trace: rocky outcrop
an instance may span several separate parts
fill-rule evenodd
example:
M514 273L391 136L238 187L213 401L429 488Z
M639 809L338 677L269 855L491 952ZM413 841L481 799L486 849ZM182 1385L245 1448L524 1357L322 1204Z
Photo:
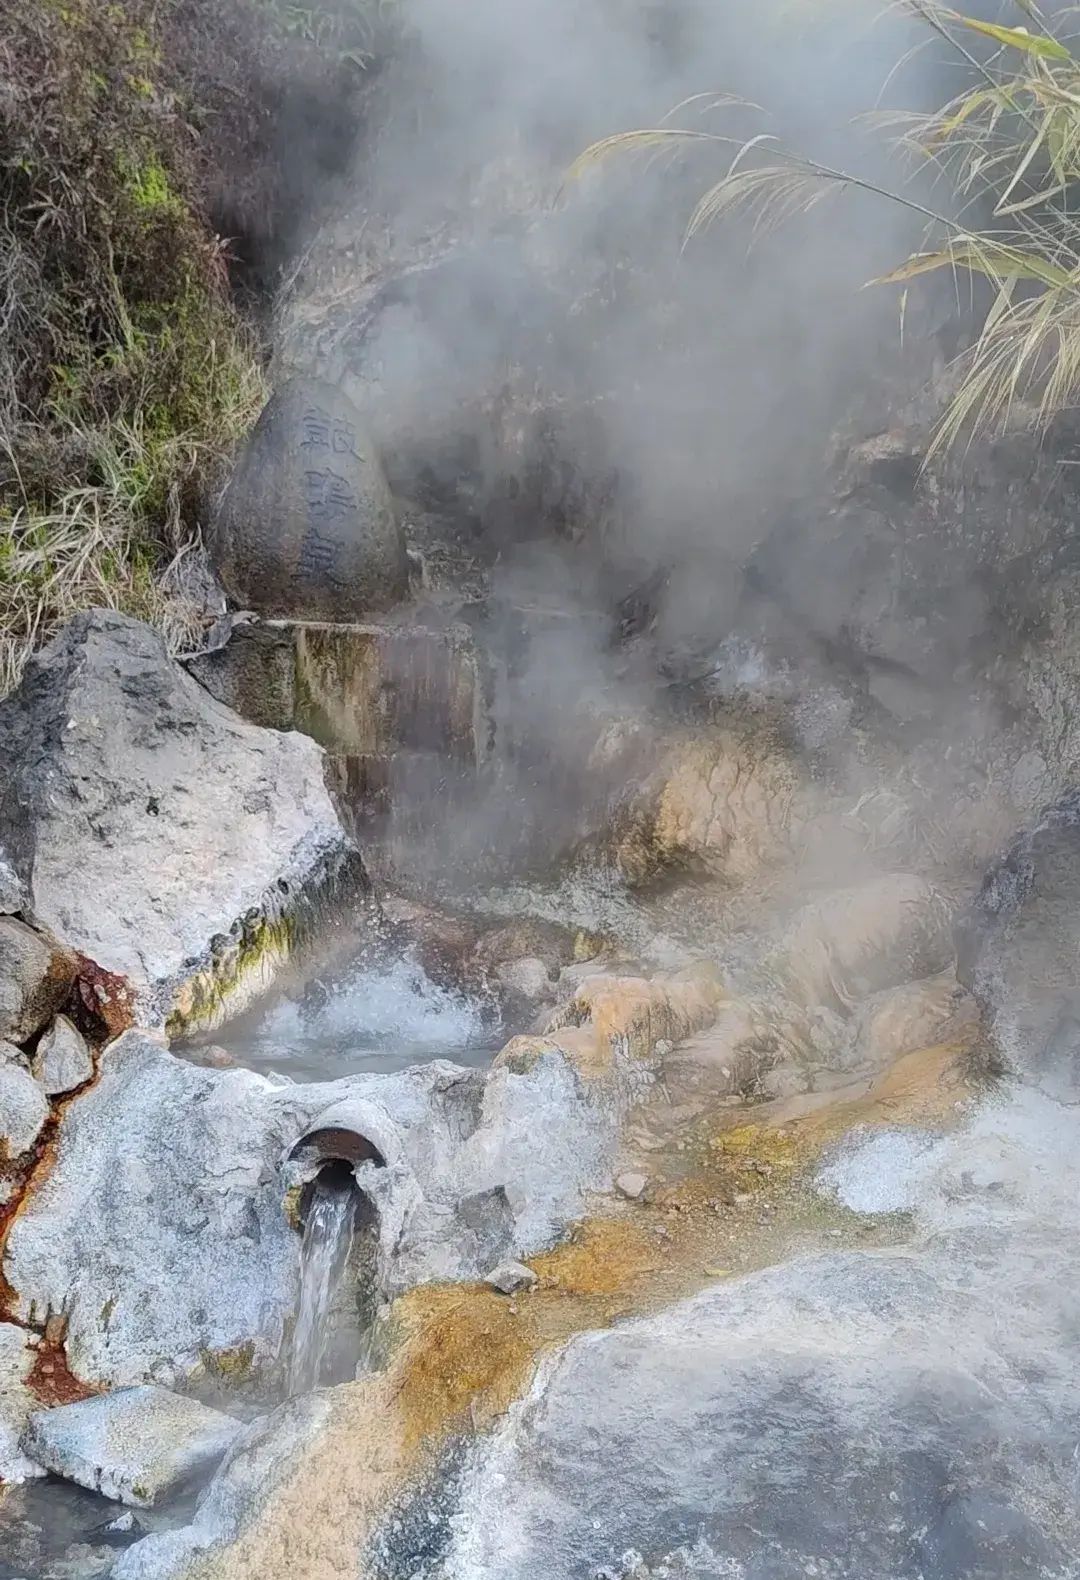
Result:
M766 728L704 730L699 735L657 742L654 753L661 763L615 818L613 855L619 867L631 881L646 881L669 869L688 869L736 883L747 881L793 848L812 804L793 758Z
M933 1146L915 1193L923 1231L914 1253L805 1257L706 1293L650 1320L580 1337L542 1368L530 1394L449 1488L442 1549L431 1570L443 1580L522 1580L541 1572L555 1580L587 1574L630 1576L830 1573L851 1580L871 1575L1008 1580L1025 1573L1069 1574L1080 1530L1071 1489L1072 1423L1080 1406L1069 1313L1075 1316L1076 1246L1049 1213L1075 1189L1075 1131L1045 1106L1012 1112L988 1111L965 1135ZM407 1514L385 1536L392 1572L408 1572ZM1057 1284L1050 1305L1030 1281L1036 1265Z
M240 606L271 615L335 621L357 619L390 607L406 594L408 577L404 544L380 461L364 429L362 417L338 388L305 378L288 381L272 396L240 456L211 535L211 554L223 584Z
M378 1213L380 1287L388 1295L426 1279L480 1277L501 1257L529 1255L551 1242L581 1213L585 1194L609 1182L614 1152L617 1100L610 1088L589 1089L554 1043L526 1072L469 1070L435 1062L395 1075L366 1075L305 1087L243 1071L204 1069L177 1059L159 1043L134 1030L113 1044L99 1082L63 1115L55 1166L21 1210L8 1235L3 1271L20 1319L39 1326L60 1312L67 1318L66 1352L73 1371L89 1384L169 1383L200 1372L236 1374L273 1366L297 1303L300 1241L287 1220L287 1197L312 1171L289 1157L309 1132L344 1130L377 1152L383 1163L365 1169L362 1182Z
M311 741L249 727L214 701L169 658L160 639L144 625L111 611L78 615L31 663L20 689L0 705L0 843L24 884L36 917L79 955L82 996L113 1032L133 1017L144 1022L212 1023L267 983L325 906L354 902L366 883L359 854L343 832L324 785L322 753Z
M951 910L943 896L924 880L912 874L898 873L872 879L850 889L837 891L804 907L793 919L768 964L790 997L805 1006L822 1005L847 1012L854 1002L882 990L934 974L952 964Z
M725 1282L648 1318L582 1334L540 1363L530 1390L483 1438L455 1438L441 1462L402 1488L379 1474L396 1419L378 1420L378 1448L359 1447L374 1394L350 1389L290 1406L250 1433L251 1451L231 1455L188 1529L150 1538L127 1553L115 1573L130 1580L276 1580L301 1569L458 1580L600 1580L726 1580L732 1576L836 1575L837 1579L1015 1580L1020 1574L1070 1576L1079 1535L1073 1459L1080 1390L1075 1359L1077 1256L1070 1209L1078 1184L1075 1116L1032 1093L1018 1103L989 1105L954 1137L918 1132L913 1145L896 1147L890 1131L848 1143L829 1164L820 1188L864 1215L914 1210L918 1220L912 1243L899 1249L808 1255ZM355 1453L370 1472L352 1483L347 1513L326 1470L328 1456ZM353 1535L321 1546L309 1538L313 1501L325 1521L340 1513Z

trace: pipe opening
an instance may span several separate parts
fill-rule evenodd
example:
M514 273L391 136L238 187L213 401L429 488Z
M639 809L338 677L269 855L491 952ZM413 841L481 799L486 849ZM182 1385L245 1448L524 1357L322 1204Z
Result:
M317 1162L321 1164L347 1164L350 1171L361 1163L370 1162L377 1167L386 1167L386 1160L379 1148L360 1132L341 1127L330 1126L316 1129L301 1137L290 1156L292 1160Z

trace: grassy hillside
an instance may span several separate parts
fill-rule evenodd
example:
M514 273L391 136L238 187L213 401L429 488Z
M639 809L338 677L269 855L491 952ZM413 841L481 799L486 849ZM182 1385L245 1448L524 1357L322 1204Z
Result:
M93 602L125 608L160 625L176 647L198 638L201 612L184 570L228 453L255 417L266 394L257 328L262 305L307 213L301 202L351 149L379 33L374 0L346 0L317 14L278 0L20 0L0 16L0 690L13 684L29 650L71 609Z

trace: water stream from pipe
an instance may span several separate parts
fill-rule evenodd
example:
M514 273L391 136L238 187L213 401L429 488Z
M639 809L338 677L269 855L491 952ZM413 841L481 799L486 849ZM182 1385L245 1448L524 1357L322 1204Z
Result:
M303 1232L300 1277L300 1302L289 1367L288 1388L290 1396L305 1393L318 1386L329 1337L331 1312L348 1262L354 1236L357 1194L351 1181L322 1174L315 1182Z

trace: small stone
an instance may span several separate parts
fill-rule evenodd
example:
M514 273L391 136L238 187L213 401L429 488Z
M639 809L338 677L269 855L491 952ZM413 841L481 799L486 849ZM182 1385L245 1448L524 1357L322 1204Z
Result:
M16 1158L27 1152L37 1139L49 1114L49 1106L41 1088L31 1075L18 1064L7 1063L0 1065L0 1157Z
M674 1045L669 1039L659 1039L655 1045L655 1055L660 1058L665 1058L671 1054L674 1050Z
M522 1263L514 1261L508 1261L500 1264L487 1275L484 1281L488 1286L505 1295L513 1295L523 1290L532 1289L539 1281L536 1273Z
M640 1172L631 1171L621 1174L615 1181L616 1189L623 1197L629 1200L637 1200L641 1198L648 1185L648 1177Z
M137 1532L144 1529L132 1510L128 1509L103 1526L104 1532L110 1534L128 1534Z
M58 1096L72 1091L92 1078L94 1071L93 1061L85 1040L70 1019L63 1015L58 1015L50 1028L42 1037L32 1064L33 1074L42 1086L47 1096Z
M31 1415L23 1436L22 1451L48 1471L128 1505L146 1508L215 1467L242 1429L241 1423L215 1410L154 1385L123 1389Z

